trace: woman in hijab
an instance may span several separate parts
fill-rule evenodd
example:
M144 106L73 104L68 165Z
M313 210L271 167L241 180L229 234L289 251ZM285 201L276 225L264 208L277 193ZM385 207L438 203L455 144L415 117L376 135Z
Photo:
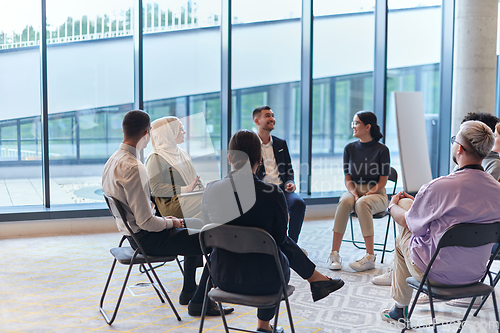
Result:
M200 218L200 205L202 196L196 194L192 195L188 195L188 193L202 192L204 188L199 179L193 166L192 161L188 153L183 149L178 146L185 141L184 135L186 132L182 124L178 118L173 116L168 116L153 121L151 125L151 142L153 150L149 155L145 162L150 178L151 193L162 216L174 216L180 218L192 217L195 218Z

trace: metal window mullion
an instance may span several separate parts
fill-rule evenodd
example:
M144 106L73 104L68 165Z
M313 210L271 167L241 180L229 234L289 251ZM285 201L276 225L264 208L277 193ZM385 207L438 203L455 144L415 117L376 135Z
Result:
M442 26L441 49L440 78L440 104L438 128L438 154L437 176L447 175L450 170L450 148L449 139L451 135L452 98L453 78L453 57L454 35L455 0L443 0L442 5Z
M134 47L134 109L144 110L143 89L143 0L136 0L134 14L135 12L134 25L133 37ZM141 161L144 162L144 152L145 151L141 150L140 157Z
M42 141L42 175L43 197L44 206L50 209L50 187L49 164L49 137L48 114L48 102L47 69L47 40L46 7L46 0L41 0L41 32L39 48L40 52L41 69L40 84L41 89L40 94L41 119Z
M499 73L500 57L498 54L497 56L497 61L496 84L496 90L495 109L495 116L499 117L500 113L500 90Z
M80 120L79 113L77 110L75 113L75 125L74 129L75 131L76 151L76 159L78 164L80 163L81 151L81 145L80 126Z
M143 0L136 0L135 5L134 32L133 31L134 51L134 109L138 109L142 110L144 106L143 95L143 14Z
M301 104L300 135L300 193L311 194L311 168L312 156L311 152L312 146L312 85L313 84L312 77L313 37L313 0L302 0L301 36Z
M330 80L330 89L329 93L330 105L330 124L331 146L331 153L335 155L335 123L336 117L335 119L336 111L335 107L336 105L336 77L331 77Z
M21 120L18 118L16 121L17 139L17 155L18 161L21 161L22 157L21 150Z
M377 116L381 131L384 136L383 140L385 143L386 113L387 77L387 59L388 11L387 0L376 0L375 11L375 34L374 57L373 88L373 111Z
M232 49L232 27L231 23L232 11L232 7L231 0L221 0L221 25L220 29L221 33L221 91L220 95L221 107L221 151L227 150L229 141L231 136L231 108L232 104L231 83ZM221 167L221 176L224 177L229 173L230 169L228 164L224 162L225 158L220 155Z

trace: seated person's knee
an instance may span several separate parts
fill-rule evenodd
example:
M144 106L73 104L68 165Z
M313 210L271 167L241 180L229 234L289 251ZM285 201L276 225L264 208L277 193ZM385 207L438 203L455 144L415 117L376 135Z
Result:
M399 200L398 205L399 206L407 211L410 209L413 203L413 200L409 198L403 198Z

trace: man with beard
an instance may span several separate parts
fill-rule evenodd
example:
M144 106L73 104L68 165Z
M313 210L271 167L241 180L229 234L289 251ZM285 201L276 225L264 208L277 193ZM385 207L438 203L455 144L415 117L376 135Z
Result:
M279 186L285 195L289 216L289 220L288 235L294 242L298 242L299 235L302 227L306 207L304 201L298 194L294 193L296 187L294 181L294 173L286 141L270 134L275 127L275 118L270 106L265 105L257 108L252 112L253 120L257 127L257 133L261 141L262 157L262 164L258 169L256 173L257 177L266 182Z

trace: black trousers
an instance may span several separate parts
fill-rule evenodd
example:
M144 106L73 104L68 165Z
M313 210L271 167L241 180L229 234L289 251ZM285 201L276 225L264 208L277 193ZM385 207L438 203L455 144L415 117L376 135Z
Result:
M287 258L290 266L296 273L304 279L310 278L313 274L315 270L315 264L309 260L309 259L295 242L288 236L284 243L279 246L279 248ZM228 285L222 284L217 286L221 288L221 289L230 292L239 293L247 295L256 295L254 296L263 295L261 290L256 290L245 285ZM273 318L276 307L270 308L258 308L257 315L260 320L264 321L268 321ZM275 288L275 293L279 292L281 285L279 281L276 281ZM289 274L284 273L287 284L289 281Z
M184 281L195 281L196 267L203 267L203 258L199 242L199 233L194 233L190 234L187 228L174 228L163 230L159 232L151 232L143 230L136 234L146 254L153 256L184 255L184 270L185 272ZM208 276L208 269L205 267L202 277L204 281L200 281L201 292L204 292L206 285L206 279ZM136 250L137 246L132 237L127 237L132 247ZM187 288L193 290L196 286L195 282L190 282ZM186 219L187 222L191 219Z

